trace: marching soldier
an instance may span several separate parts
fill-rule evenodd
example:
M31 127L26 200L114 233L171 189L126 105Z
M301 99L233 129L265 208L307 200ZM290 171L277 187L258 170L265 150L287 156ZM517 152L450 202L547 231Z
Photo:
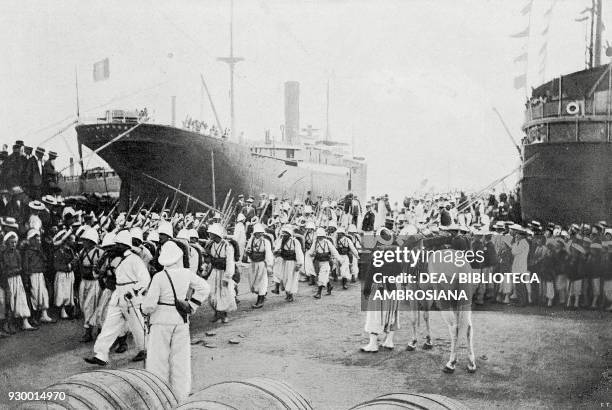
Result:
M131 361L141 361L145 359L146 353L144 349L145 343L145 329L140 307L142 294L148 286L150 281L150 276L142 259L131 251L132 238L128 230L123 230L118 232L115 238L115 249L120 258L114 272L115 289L111 296L102 329L96 340L94 347L94 356L83 359L88 363L105 366L109 359L109 351L118 336L122 336L126 323L132 334L139 353Z
M327 295L331 295L332 287L330 280L331 264L340 257L331 240L327 237L324 228L318 228L316 232L316 238L308 252L313 257L315 268L318 273L318 278L317 282L318 288L317 292L313 298L320 299L323 288L327 286Z
M299 272L304 264L304 257L301 244L299 240L293 236L293 227L290 225L285 225L281 230L281 235L275 246L274 254L279 257L275 263L279 265L277 268L275 265L275 273L280 276L275 276L275 290L273 293L279 294L279 287L282 287L286 293L286 299L289 303L294 301L294 294L298 292L299 276Z
M250 268L249 283L251 292L257 294L257 301L252 307L254 310L263 307L268 286L268 274L271 273L274 260L273 256L271 243L265 232L262 224L256 224L253 230L253 235L249 240L246 247L246 255L250 260L251 270Z
M141 307L144 314L149 316L150 332L148 340L148 349L149 354L146 363L146 370L152 372L168 383L176 391L178 400L182 401L188 397L191 389L191 366L190 343L189 318L209 295L210 289L206 281L188 269L182 267L183 251L173 242L168 242L162 246L158 261L165 269L154 275ZM187 298L188 291L194 290L191 297Z
M337 244L336 248L339 254L337 259L338 265L337 263L342 282L342 286L344 290L348 289L347 281L351 279L351 266L352 260L358 258L358 253L351 240L347 237L343 228L338 228L337 233Z
M358 253L358 255L361 248L362 250L362 245L360 236L357 230L356 225L352 224L348 228L348 239L350 239ZM351 283L355 283L359 273L359 257L355 258L354 256L351 261L351 266L350 270L351 274Z
M306 251L304 257L304 268L305 274L309 280L309 286L316 286L316 273L313 261L312 255L309 254L308 251L311 247L315 239L315 231L316 227L313 221L307 221L305 227L306 230L304 234L304 248Z
M246 232L246 228L244 222L246 218L243 214L239 214L236 219L236 222L234 227L233 238L239 245L240 253L244 255L244 251L247 239Z
M209 302L215 313L213 323L221 322L228 323L227 313L237 309L234 282L232 278L235 272L234 248L227 240L223 239L225 235L225 230L220 224L214 223L208 229L208 233L211 240L210 252L212 269L208 278L208 283L211 289L209 298Z

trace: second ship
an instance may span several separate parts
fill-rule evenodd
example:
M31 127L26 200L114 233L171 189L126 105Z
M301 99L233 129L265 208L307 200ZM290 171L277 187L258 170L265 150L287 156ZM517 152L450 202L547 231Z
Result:
M233 194L258 195L262 193L274 194L292 200L304 200L307 196L337 199L351 193L361 198L366 196L367 165L364 158L349 155L344 144L328 140L314 141L301 141L299 123L299 83L288 81L285 85L285 122L283 138L278 143L268 137L260 143L249 143L221 137L215 137L191 130L175 127L173 110L173 125L142 123L127 134L113 142L118 137L135 126L140 120L138 113L119 110L108 111L95 122L76 125L78 142L94 151L106 144L110 144L98 153L117 173L121 179L121 199L124 204L138 196L146 201L152 201L157 197L173 194L172 190L154 181L150 176L175 187L209 204L222 201L231 188Z

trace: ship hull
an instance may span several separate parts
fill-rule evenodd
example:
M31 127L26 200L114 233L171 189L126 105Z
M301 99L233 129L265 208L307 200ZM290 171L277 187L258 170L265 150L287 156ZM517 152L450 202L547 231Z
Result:
M612 181L610 177L612 169L612 145L606 142L569 142L565 143L551 143L531 144L525 146L525 161L536 155L538 156L524 168L521 183L521 205L524 220L540 220L566 224L604 220L608 221L612 220Z
M151 179L148 175L180 189L208 204L220 207L231 188L233 194L258 195L263 192L287 198L305 198L308 191L314 196L319 195L336 199L350 191L365 198L367 171L366 164L350 168L338 167L331 172L322 172L294 161L264 157L252 152L248 146L231 142L225 139L209 137L193 132L162 125L142 124L127 135L97 153L117 172L122 181L121 194L123 201L139 196L147 201L157 198L174 197L174 191ZM78 125L76 129L79 143L93 150L98 149L135 125L109 123L104 124ZM191 201L190 209L202 208ZM181 203L187 205L186 198L179 196ZM215 188L213 194L213 171Z

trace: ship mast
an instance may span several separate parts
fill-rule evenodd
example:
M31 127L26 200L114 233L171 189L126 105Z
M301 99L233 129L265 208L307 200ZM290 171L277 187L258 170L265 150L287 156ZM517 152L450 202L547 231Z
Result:
M236 63L237 63L245 59L241 57L235 57L233 51L233 0L230 0L230 52L228 57L219 57L218 60L227 63L229 67L230 75L230 111L231 125L229 138L233 138L235 130L235 120L234 97L234 70ZM224 130L220 130L221 133Z
M329 113L329 94L330 96L329 78L327 82L326 105L326 128L325 141L329 141L330 137Z
M591 24L590 43L588 48L589 60L588 68L594 68L601 65L601 34L603 29L602 16L602 0L592 0L591 15Z

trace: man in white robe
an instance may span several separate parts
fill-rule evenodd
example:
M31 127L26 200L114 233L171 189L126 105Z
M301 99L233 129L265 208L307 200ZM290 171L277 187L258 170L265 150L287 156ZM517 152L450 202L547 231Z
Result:
M183 251L173 242L169 241L162 246L158 262L164 267L163 271L156 273L152 280L148 291L142 302L141 308L143 313L150 316L149 321L148 356L146 362L146 369L168 383L176 393L179 401L185 400L191 392L191 366L189 318L209 295L210 289L206 281L190 270L182 267ZM179 312L175 304L179 300L190 314ZM187 299L188 290L191 296Z

